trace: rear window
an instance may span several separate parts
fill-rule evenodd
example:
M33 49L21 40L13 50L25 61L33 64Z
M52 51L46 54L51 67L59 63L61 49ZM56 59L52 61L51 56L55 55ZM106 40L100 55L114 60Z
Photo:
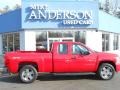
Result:
M67 54L68 52L68 45L66 44L61 44L60 43L59 47L58 51L59 49L59 54Z

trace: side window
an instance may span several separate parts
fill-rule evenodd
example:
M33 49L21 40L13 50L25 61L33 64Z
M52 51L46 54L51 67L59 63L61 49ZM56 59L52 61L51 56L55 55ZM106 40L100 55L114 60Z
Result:
M72 53L75 54L80 54L81 52L81 50L77 44L74 44L72 47Z
M62 54L67 54L68 52L68 45L66 44L60 44L59 47L59 53Z
M75 54L79 54L86 55L90 54L88 50L86 50L88 49L80 45L76 44L75 43L72 47L72 53Z

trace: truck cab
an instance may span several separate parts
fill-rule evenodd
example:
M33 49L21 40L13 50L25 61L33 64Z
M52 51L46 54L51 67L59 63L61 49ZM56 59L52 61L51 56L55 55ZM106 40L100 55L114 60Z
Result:
M54 45L53 48L53 58L54 68L54 72L88 72L92 71L90 72L95 72L96 69L95 66L97 62L96 60L97 58L97 54L93 51L83 45L84 44L69 42L56 42L52 45Z

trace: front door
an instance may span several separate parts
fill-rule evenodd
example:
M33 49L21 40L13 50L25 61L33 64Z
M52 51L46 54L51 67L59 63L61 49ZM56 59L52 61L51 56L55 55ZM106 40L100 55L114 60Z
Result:
M90 53L88 50L88 49L81 45L77 44L73 44L71 47L72 50L70 51L72 51L70 56L71 56L69 63L69 72L93 72L95 68L96 61L97 55L93 54L95 53Z
M54 48L53 59L53 61L54 65L53 63L54 67L54 72L69 72L69 66L68 68L69 62L69 57L70 57L69 53L70 55L69 50L69 45L65 43L60 42L62 43L58 45L59 46Z

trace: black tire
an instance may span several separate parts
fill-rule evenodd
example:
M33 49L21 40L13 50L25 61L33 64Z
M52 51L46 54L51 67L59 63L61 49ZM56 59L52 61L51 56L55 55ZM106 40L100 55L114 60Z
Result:
M35 67L31 65L27 65L23 66L20 70L19 74L20 80L24 83L31 83L35 81L37 79L38 73Z
M104 63L100 65L98 70L97 75L100 79L104 80L108 80L112 79L115 74L115 68L113 67L114 66L108 63Z

